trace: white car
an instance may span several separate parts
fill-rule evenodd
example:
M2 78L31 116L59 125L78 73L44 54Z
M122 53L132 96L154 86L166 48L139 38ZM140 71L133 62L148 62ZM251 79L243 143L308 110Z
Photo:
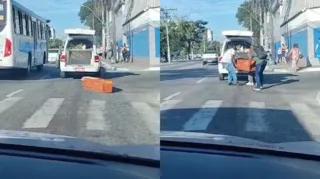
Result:
M68 36L63 49L60 59L60 77L64 78L71 73L84 73L93 74L96 76L101 76L102 72L101 63L101 57L98 55L96 47L96 39L94 30L82 29L68 29L64 31Z
M231 31L223 31L222 33L226 38L223 43L221 50L220 56L218 60L218 66L219 80L224 80L227 75L228 75L228 71L223 67L222 63L220 63L224 54L227 50L233 46L241 46L246 48L250 48L252 41L253 36L253 32L251 31L244 31L235 30ZM248 73L241 73L241 74L237 72L239 76L240 75L248 75Z
M218 54L216 53L206 53L202 55L202 61L203 65L212 64L217 64L218 62Z

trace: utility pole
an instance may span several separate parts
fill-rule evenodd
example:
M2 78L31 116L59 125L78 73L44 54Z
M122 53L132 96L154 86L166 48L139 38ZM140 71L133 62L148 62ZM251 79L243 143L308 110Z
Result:
M169 63L171 63L171 56L170 47L169 32L168 26L169 20L169 11L175 11L178 9L172 9L164 8L162 9L165 16L165 20L166 22L165 24L166 28L166 32L167 48L167 58Z
M206 53L206 48L207 34L207 30L205 30L205 33L203 35L203 54Z

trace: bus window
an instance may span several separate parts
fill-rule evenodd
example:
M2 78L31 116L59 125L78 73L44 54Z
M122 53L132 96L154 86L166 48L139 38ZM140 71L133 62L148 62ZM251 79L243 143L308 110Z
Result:
M7 13L7 2L5 1L0 1L0 32L5 28L6 24L6 23L7 17L6 19Z

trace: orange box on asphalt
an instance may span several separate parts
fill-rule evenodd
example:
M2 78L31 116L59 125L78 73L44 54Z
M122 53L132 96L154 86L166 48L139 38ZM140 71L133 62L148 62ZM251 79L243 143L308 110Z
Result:
M107 80L99 78L89 77L84 77L80 80L82 81L82 85L84 89L98 92L107 93L112 93L113 86L113 82L111 80Z

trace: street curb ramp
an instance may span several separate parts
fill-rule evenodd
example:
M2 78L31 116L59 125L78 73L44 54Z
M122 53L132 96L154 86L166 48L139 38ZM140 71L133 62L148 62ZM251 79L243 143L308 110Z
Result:
M105 93L112 93L113 91L113 81L111 80L107 80L99 78L91 77L84 77L80 80L82 81L82 85L85 90L88 90L96 92Z

